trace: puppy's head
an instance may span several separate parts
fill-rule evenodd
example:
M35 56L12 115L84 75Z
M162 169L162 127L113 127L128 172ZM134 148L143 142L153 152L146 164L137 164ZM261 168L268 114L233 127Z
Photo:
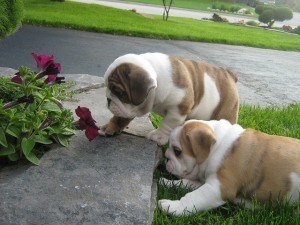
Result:
M157 85L156 75L153 69L148 62L144 60L138 55L129 54L118 58L111 64L104 75L106 87L106 95L108 102L108 107L113 114L120 117L129 118L133 118L137 116L141 116L147 113L151 110L154 99L155 91L154 91Z
M212 145L215 144L216 140L214 133L211 127L205 123L198 121L188 121L182 126L178 127L173 130L170 136L169 147L166 152L165 155L168 160L166 166L167 170L171 173L181 178L188 178L192 179L193 173L195 172L196 166L201 164L207 159L211 149Z

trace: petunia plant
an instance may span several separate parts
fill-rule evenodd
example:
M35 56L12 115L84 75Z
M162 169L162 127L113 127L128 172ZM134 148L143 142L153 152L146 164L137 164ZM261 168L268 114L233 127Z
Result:
M10 102L5 102L0 98L0 157L6 157L12 161L16 161L24 157L37 166L40 162L37 154L39 146L48 145L56 142L67 147L70 136L75 133L73 124L74 120L71 111L63 108L62 103L54 97L54 92L53 85L64 82L64 77L57 76L61 70L61 65L54 61L54 56L39 55L32 53L37 65L37 71L36 73L25 67L20 67L18 72L12 77L9 85L16 87L20 90L21 96Z

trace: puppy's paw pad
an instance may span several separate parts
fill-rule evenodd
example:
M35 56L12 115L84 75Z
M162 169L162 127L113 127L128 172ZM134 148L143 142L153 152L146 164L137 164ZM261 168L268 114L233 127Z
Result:
M147 138L156 142L157 142L158 145L164 145L168 142L169 136L170 135L167 135L162 132L158 129L152 131L147 134Z

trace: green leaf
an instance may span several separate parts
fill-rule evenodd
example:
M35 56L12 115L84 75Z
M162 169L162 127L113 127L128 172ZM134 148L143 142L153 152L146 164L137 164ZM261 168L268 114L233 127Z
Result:
M20 129L12 125L8 127L6 131L6 133L18 139L21 137L21 133Z
M13 145L11 144L9 144L7 148L2 148L4 149L0 150L0 156L5 156L15 153L15 149Z
M69 136L65 136L65 135L58 134L57 137L58 140L60 144L64 146L65 147L67 147L69 143L68 144Z
M42 109L49 111L56 112L61 112L61 110L58 106L58 105L52 102L48 101L47 101L42 105Z
M0 125L0 144L5 147L7 148L8 146L4 130Z
M27 159L28 160L34 164L37 165L41 164L40 163L40 161L33 152L31 152L27 155L25 155Z
M64 128L62 132L63 135L72 135L76 134L76 131L73 129L68 128Z
M30 154L33 149L35 145L35 141L32 139L23 138L21 144L22 150L23 152L26 157Z
M35 135L34 140L36 142L47 145L48 144L52 144L53 142L50 138L42 135Z
M7 156L8 157L10 161L17 161L19 159L19 155L16 153L14 153Z
M32 102L34 103L29 104L29 105L28 109L32 112L34 112L36 109L37 108L36 101Z
M34 97L39 99L41 100L45 97L37 91L34 91L33 94Z

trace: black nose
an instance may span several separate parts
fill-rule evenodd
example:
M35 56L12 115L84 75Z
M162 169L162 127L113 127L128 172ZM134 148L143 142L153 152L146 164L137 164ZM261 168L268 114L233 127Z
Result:
M111 99L107 98L107 102L108 106L109 107L111 103Z

